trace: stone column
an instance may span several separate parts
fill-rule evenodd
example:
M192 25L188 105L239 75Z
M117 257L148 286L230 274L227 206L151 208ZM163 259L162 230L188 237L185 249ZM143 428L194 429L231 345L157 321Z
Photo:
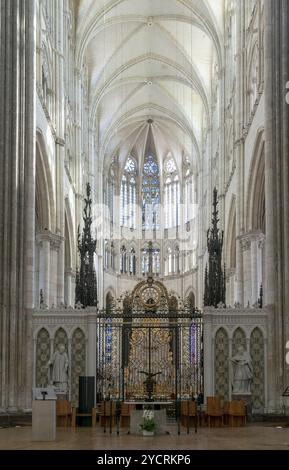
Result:
M74 302L72 296L72 290L73 288L72 283L73 273L72 269L67 269L65 273L65 302L67 306L73 306L74 304Z
M252 306L257 302L259 298L260 288L262 281L262 249L264 242L264 235L260 232L252 232L250 236L251 242L251 277L252 295L251 300L252 298Z
M246 235L245 235L241 237L240 238L240 242L243 254L243 285L244 293L243 291L244 304L245 308L249 302L250 306L252 303L251 288L251 253L250 249L251 245L251 240L250 236Z
M56 19L55 24L56 45L55 54L55 80L56 84L55 88L56 108L55 118L56 122L56 132L57 136L55 141L56 159L56 233L63 238L65 233L64 222L64 171L65 149L65 117L64 62L64 2L55 2L55 15ZM64 302L64 260L65 252L64 239L60 241L58 252L57 263L57 295L55 303L59 305Z
M76 281L76 273L74 270L73 273L71 276L71 306L74 306L75 304L75 297Z
M276 61L275 53L278 52L274 50L274 34L276 34L277 20L278 13L277 12L281 5L280 1L267 0L264 5L265 27L265 72L264 76L265 96L265 184L266 206L266 283L264 291L267 304L273 304L275 297L275 278L276 274L274 268L276 256L274 248L274 232L276 229L276 222L275 218L277 209L274 205L274 159L276 158L274 129L275 125L274 121L276 117L275 112L277 101L275 101L283 98L275 96L274 83L274 78L279 72L276 68Z
M31 407L32 365L33 345L28 311L34 304L34 261L35 225L35 79L36 38L35 29L36 17L36 0L7 0L1 2L0 27L0 144L0 218L1 222L0 239L0 320L1 324L0 339L0 410L14 411Z
M282 135L282 144L280 156L281 162L281 174L282 184L278 184L278 189L281 193L282 197L282 203L279 207L282 212L281 227L282 254L281 257L283 269L279 269L283 275L282 284L283 288L279 289L279 298L282 297L282 312L285 317L283 323L283 331L285 331L285 337L282 342L283 364L283 384L289 384L289 369L285 362L284 353L284 344L289 340L289 323L288 319L289 305L289 300L288 295L284 296L284 292L289 293L289 154L289 104L283 100L282 115L283 132ZM289 79L289 40L288 36L289 24L289 6L287 1L283 0L282 3L282 79L281 81L282 85Z
M35 246L34 245L35 252L34 250L35 254L34 262L35 260L34 280L34 307L37 308L39 307L40 299L39 275L40 261L40 251L41 247L39 242L37 241L37 237L36 235Z
M265 275L264 298L266 305L272 305L273 310L272 315L272 334L268 339L268 405L270 409L275 406L277 408L283 391L289 380L289 372L285 362L285 341L289 334L288 320L289 302L288 294L289 288L289 164L289 132L289 107L286 101L286 84L289 79L289 40L288 36L289 22L288 2L284 0L267 0L264 2L265 82L265 180L266 214Z
M257 237L253 237L251 243L251 297L252 305L254 305L258 300L259 287L258 284L258 239Z
M237 284L236 301L243 305L244 305L245 300L243 296L244 291L243 280L243 255L240 237L244 232L244 206L243 202L244 182L244 147L243 126L245 121L244 118L244 99L245 95L244 72L244 57L245 53L244 42L245 31L244 22L244 2L235 1L236 9L236 18L237 26L236 30L238 49L236 56L236 104L235 125L236 139L234 145L234 150L236 162L237 187L236 202L236 233L237 237L236 244L236 278Z
M226 271L227 284L226 301L227 305L229 305L233 306L236 300L235 293L235 268L232 268Z
M264 281L265 275L263 262L264 256L263 254L265 249L265 235L263 234L261 234L259 239L258 240L258 285L260 289L261 283L264 287Z
M82 216L81 218L83 206L82 183L82 164L81 160L82 156L82 135L81 131L82 101L82 81L81 72L78 68L75 71L75 104L76 108L75 113L75 150L76 154L75 161L75 180L76 198L75 202L76 206L76 226L82 223Z
M50 263L50 241L48 237L45 237L45 235L39 234L37 238L40 244L39 263L39 290L42 289L43 293L44 302L48 307L50 304ZM40 293L38 293L39 298Z
M54 307L54 308L58 305L57 302L57 280L58 276L57 275L57 263L59 251L59 246L51 242L50 261L51 261L50 266L50 302L49 307L55 306Z

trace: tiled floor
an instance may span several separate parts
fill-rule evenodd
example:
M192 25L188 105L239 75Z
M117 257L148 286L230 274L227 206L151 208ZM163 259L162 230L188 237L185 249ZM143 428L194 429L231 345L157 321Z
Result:
M289 450L289 427L277 428L277 425L251 424L245 427L235 428L199 428L196 435L192 430L189 436L184 429L181 435L177 435L175 427L170 426L170 435L147 437L129 435L123 430L118 437L115 433L111 435L104 434L100 428L80 427L75 429L69 428L57 428L57 438L55 442L31 442L32 427L8 428L0 429L0 449L15 450L35 450L42 449L49 450L100 449L104 450L145 449L155 450L178 449L202 450L207 449L240 450L246 449L259 450Z

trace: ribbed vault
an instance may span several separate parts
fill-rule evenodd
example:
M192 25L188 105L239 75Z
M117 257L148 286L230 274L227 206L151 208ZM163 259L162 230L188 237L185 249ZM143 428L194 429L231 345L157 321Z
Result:
M108 168L113 157L118 154L121 163L131 151L136 151L141 157L146 140L148 118L153 120L153 131L157 154L160 162L168 152L172 152L179 167L185 154L198 168L204 133L210 126L210 115L213 77L216 69L221 70L222 64L221 48L223 25L224 0L96 0L75 0L77 15L77 39L76 56L78 68L86 71L89 87L90 127L96 130L99 159L102 159L104 168Z

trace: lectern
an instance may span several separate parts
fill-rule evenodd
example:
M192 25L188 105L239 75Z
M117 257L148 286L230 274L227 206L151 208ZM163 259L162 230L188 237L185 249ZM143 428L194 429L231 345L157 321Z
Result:
M55 394L54 389L50 388L38 388L33 390L32 415L32 441L54 441L56 438L56 402L57 398Z

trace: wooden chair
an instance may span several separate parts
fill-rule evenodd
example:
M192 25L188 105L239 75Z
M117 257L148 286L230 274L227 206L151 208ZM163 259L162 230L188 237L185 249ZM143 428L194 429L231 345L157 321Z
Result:
M228 416L229 414L229 425L233 427L238 426L242 426L246 425L246 408L245 403L241 400L234 400L230 402Z
M193 401L189 400L187 400L181 402L181 424L186 427L187 427L187 432L189 432L189 427L191 426L195 426L198 424L197 403Z
M121 428L130 426L130 414L132 409L135 409L135 405L131 404L127 404L122 402L121 405L120 425Z
M208 422L208 426L211 427L211 421L216 422L221 423L221 427L223 425L223 421L224 415L223 410L221 406L221 399L222 398L213 396L214 397L207 397L207 410ZM213 418L213 420L210 419Z
M71 423L72 427L76 427L77 425L77 417L91 417L92 427L94 427L96 426L97 408L92 408L91 412L88 412L86 413L78 411L78 408L74 407L72 409L72 419Z
M104 401L102 402L101 402L99 410L100 424L101 427L104 427L104 431L106 431L106 428L114 427L116 424L116 402L112 401Z
M56 403L56 408L57 426L68 426L71 421L72 417L72 409L71 404L72 403L67 400L57 400Z

